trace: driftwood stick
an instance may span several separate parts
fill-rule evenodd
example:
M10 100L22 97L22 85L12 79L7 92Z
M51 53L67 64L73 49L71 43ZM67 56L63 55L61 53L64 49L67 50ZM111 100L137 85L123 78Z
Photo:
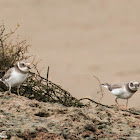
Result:
M113 108L113 107L106 105L100 103L93 100L89 98L83 98L79 99L79 101L86 100L92 101L91 102L96 104L102 106L109 108Z
M134 115L140 115L140 112L128 110L122 109L122 111L124 111L130 113Z
M105 105L95 101L89 98L82 98L78 101L86 100L85 99L90 101L91 102L104 107L113 109L113 107L111 106ZM140 115L140 112L128 110L122 109L124 110L120 110L122 111L130 113L134 115Z

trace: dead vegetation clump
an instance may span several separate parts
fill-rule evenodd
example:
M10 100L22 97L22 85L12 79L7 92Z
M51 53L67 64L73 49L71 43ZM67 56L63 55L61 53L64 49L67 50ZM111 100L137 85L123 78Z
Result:
M80 107L84 105L77 99L72 96L71 95L70 93L63 89L58 85L48 80L49 72L49 68L48 66L48 70L46 78L45 78L41 76L39 70L38 72L37 65L39 63L34 61L33 64L33 68L36 72L35 73L31 72L30 73L28 78L26 82L21 86L20 90L20 94L23 96L25 96L31 99L36 99L40 101L49 102L60 103L66 106L75 106ZM30 45L26 43L26 40L19 41L17 38L16 41L14 41L12 40L13 36L19 27L19 24L13 31L12 29L9 33L5 33L5 26L3 23L0 27L0 78L2 77L7 70L15 65L17 61L24 59L28 59L30 57L28 53L28 48ZM7 88L1 81L0 83L0 90L1 92L7 90ZM16 93L16 91L13 87L12 92L12 93Z

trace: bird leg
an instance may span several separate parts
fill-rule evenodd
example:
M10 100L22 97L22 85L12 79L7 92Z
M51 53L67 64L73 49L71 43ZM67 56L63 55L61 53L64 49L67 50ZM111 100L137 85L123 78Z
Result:
M11 93L11 86L9 86L9 93Z
M8 85L9 88L8 91L5 92L5 95L7 95L11 94L11 86Z
M126 110L128 110L128 100L127 98L126 106Z
M8 95L9 93L11 96L11 86L9 85Z
M17 92L18 96L20 96L19 91L20 86L17 87Z
M119 98L116 98L115 101L117 105L120 110L122 109L117 100Z

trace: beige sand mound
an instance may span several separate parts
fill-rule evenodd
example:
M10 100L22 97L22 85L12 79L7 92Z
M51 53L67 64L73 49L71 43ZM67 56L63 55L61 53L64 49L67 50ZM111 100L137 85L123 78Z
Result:
M72 107L66 107L62 105L54 103L49 103L39 102L35 100L30 100L30 99L12 94L13 95L4 95L4 93L0 93L0 137L4 136L12 140L14 139L19 140L25 139L42 140L46 139L49 140L64 140L62 139L79 140L107 139L109 138L113 139L126 138L140 138L139 128L140 130L140 115L135 115L128 112L122 111L119 112L115 107L112 109L100 106L96 107L95 103L92 106L80 108Z

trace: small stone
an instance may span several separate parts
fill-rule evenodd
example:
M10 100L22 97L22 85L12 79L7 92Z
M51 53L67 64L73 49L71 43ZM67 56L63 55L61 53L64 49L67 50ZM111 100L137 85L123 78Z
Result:
M97 140L95 136L91 136L86 138L84 139L86 140Z
M87 126L86 124L84 128L87 130L94 132L96 131L96 128L92 127L94 126L90 124L87 124Z
M100 125L99 124L98 129L106 128L105 127L107 126L104 124Z
M0 133L0 139L2 138L6 138L8 137L4 134L6 133Z

